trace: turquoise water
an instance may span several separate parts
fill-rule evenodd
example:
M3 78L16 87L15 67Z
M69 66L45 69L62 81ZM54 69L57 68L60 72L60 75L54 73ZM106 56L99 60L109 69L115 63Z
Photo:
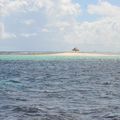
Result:
M56 56L42 55L44 56L36 55L0 55L0 60L39 60L37 61L42 60L67 60L65 59L69 60L73 60L76 59L74 60L79 59L120 59L120 55L112 56Z

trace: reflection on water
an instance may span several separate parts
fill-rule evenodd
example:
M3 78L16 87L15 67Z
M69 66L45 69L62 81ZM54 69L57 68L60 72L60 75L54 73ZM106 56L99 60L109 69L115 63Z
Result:
M120 120L120 60L118 59L75 59L68 60L66 59L58 61L54 59L55 60L49 61L50 60L45 61L41 60L42 61L31 61L19 60L9 61L5 60L0 61L0 120Z

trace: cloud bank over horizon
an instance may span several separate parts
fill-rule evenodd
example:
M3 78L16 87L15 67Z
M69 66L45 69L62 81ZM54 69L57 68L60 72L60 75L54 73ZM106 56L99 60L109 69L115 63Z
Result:
M119 48L120 44L120 2L117 3L116 0L93 0L93 2L88 0L84 1L80 0L81 1L75 0L0 0L0 17L1 15L0 24L0 50L13 50L30 51L28 50L35 51L33 50L42 51L70 50L74 47L77 47L84 51L114 52L120 52Z

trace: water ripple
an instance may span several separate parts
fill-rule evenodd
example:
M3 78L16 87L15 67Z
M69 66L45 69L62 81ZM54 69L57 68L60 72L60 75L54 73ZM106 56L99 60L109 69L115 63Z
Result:
M51 61L27 61L22 60L16 61L18 60L12 61L0 61L0 120L120 120L120 61L112 59L93 59L95 60L83 59L77 60L63 60L59 61L55 60Z

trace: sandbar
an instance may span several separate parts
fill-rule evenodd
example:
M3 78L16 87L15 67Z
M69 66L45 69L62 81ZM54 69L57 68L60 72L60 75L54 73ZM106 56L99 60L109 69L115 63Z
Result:
M105 53L88 53L74 52L60 52L62 53L57 53L43 54L37 54L35 55L40 55L40 56L44 55L51 56L84 56L82 57L87 56L92 56L90 57L94 56L98 57L96 56L118 56L119 54Z

